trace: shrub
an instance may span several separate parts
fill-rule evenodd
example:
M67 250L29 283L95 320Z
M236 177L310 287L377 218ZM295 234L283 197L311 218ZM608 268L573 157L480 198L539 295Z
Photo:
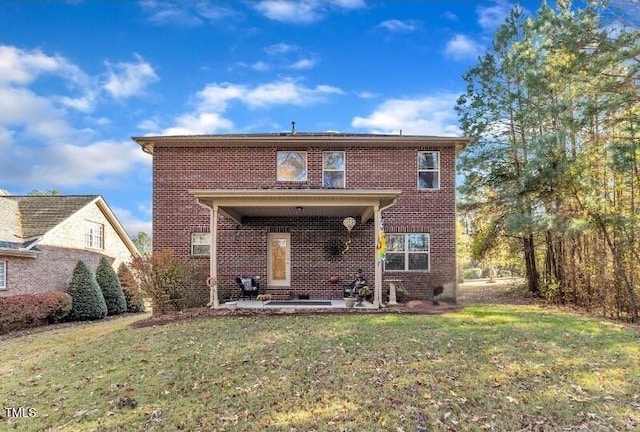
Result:
M72 307L72 300L69 294L62 292L51 292L47 293L26 295L18 295L4 298L0 298L0 334L10 331L23 329L62 321L69 313Z
M153 254L149 257L135 257L132 263L135 277L141 290L150 297L153 303L153 314L160 314L182 310L189 307L204 306L208 300L208 289L206 285L206 274L193 262L183 262L176 259L169 250Z
M117 275L111 266L106 257L102 256L100 260L96 273L96 280L101 289L108 311L108 315L115 315L123 313L127 311L127 306L125 297L119 280Z
M145 312L145 306L143 298L137 283L131 271L125 263L121 263L118 269L118 277L120 281L125 298L128 312L136 313Z
M104 318L108 312L104 297L100 288L93 274L83 261L78 261L73 273L72 279L69 286L68 291L72 298L72 309L69 318L73 320L91 320Z
M468 268L463 271L463 278L466 279L480 279L482 276L482 269L480 268Z

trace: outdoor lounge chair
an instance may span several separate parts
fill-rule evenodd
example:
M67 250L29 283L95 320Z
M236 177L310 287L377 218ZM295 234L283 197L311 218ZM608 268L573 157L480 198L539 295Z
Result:
M249 299L258 297L260 287L258 282L254 279L250 277L242 277L238 276L235 280L240 290L240 297L244 298L248 297Z

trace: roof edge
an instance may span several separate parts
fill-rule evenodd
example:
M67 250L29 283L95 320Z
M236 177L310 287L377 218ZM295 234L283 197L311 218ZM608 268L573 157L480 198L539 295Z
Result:
M132 140L139 144L146 153L153 154L155 146L179 147L202 146L218 147L231 146L249 146L258 147L278 145L307 145L312 144L322 146L334 146L338 145L353 146L367 146L376 147L386 144L398 147L422 145L424 146L455 147L457 151L461 151L471 142L471 138L413 135L354 134L326 133L275 133L273 134L243 134L207 135L161 136L132 137Z

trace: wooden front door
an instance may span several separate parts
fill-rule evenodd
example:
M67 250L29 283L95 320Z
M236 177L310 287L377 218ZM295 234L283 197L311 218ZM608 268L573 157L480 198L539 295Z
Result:
M289 233L269 233L267 237L268 245L268 286L280 286L289 287L291 282L290 273L290 256L291 246Z

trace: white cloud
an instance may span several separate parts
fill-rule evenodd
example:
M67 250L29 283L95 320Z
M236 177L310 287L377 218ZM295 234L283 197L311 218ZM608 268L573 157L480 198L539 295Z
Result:
M271 105L281 105L285 104L299 106L311 105L324 102L326 101L328 96L344 93L338 88L327 85L319 85L314 88L305 87L290 79L285 79L280 81L260 85L252 89L248 89L243 98L243 102L252 107L267 107Z
M25 85L30 83L42 74L54 74L62 77L69 82L81 85L86 83L87 77L79 68L64 58L58 55L52 56L45 54L39 50L33 50L29 51L20 49L14 46L0 45L0 83L9 83Z
M169 1L146 0L139 3L151 22L160 25L179 25L192 27L201 25L207 22L212 22L230 18L238 14L231 9L220 6L208 1L187 2Z
M270 70L270 66L266 63L262 61L258 61L254 63L251 66L252 69L260 72L264 72Z
M392 20L387 20L380 23L379 27L383 28L392 32L410 32L414 31L419 27L415 21L405 20L405 21L394 19L390 19Z
M174 121L174 125L165 129L160 133L169 135L208 134L230 131L234 126L232 122L223 116L230 102L235 102L245 105L252 109L266 109L278 105L307 106L326 102L330 96L344 94L342 90L336 87L322 84L314 87L307 87L290 78L280 80L251 87L246 85L229 83L211 83L196 94L198 102L194 110L180 115Z
M143 60L140 56L136 56L137 60L135 63L121 62L114 64L106 62L108 79L104 85L104 89L113 97L117 99L124 99L142 94L149 85L159 80L159 79L152 66Z
M378 94L370 91L361 91L355 94L360 98L363 99L369 99L374 98L378 96Z
M364 0L261 0L254 5L255 9L269 19L282 22L298 24L306 24L315 22L321 20L329 13L335 10L348 10L360 8L364 6Z
M0 146L3 155L0 159L0 184L61 186L106 184L137 168L150 166L150 158L142 153L137 146L129 141L98 140L94 129L73 126L71 119L82 121L89 125L106 125L111 121L105 117L73 117L73 111L92 112L101 95L92 85L98 82L98 77L89 77L80 68L58 55L52 55L36 50L24 50L10 46L0 46ZM53 87L67 93L57 94L45 94L35 82L40 77L58 77L63 84L53 83ZM80 95L72 94L78 87L81 91Z
M457 125L457 117L454 108L458 95L452 94L442 94L438 95L411 99L391 99L384 102L379 106L367 117L355 117L351 123L354 128L365 129L371 133L397 134L402 130L402 134L411 135L456 136L460 134Z
M448 41L445 48L445 53L447 56L456 60L475 59L484 52L485 48L480 44L461 34L456 34L453 38Z
M442 16L446 19L447 19L451 21L456 21L458 20L458 16L454 13L450 11L447 11L442 14Z
M195 113L190 113L179 116L176 120L176 125L162 131L161 135L190 135L213 134L231 130L234 124L229 120L222 117L219 113L205 112L197 112Z
M505 0L495 0L493 6L481 6L477 7L478 22L485 31L491 32L497 29L505 20L513 6L514 5Z
M264 52L270 55L280 55L289 53L298 50L298 46L284 43L277 43L263 48Z
M304 58L306 59L301 59L297 61L290 65L290 69L301 70L311 69L316 66L317 61L314 59Z
M139 232L144 232L151 236L152 234L152 224L151 215L149 214L147 219L141 219L135 216L130 210L117 207L113 207L112 209L118 220L128 234L132 238L137 236Z

